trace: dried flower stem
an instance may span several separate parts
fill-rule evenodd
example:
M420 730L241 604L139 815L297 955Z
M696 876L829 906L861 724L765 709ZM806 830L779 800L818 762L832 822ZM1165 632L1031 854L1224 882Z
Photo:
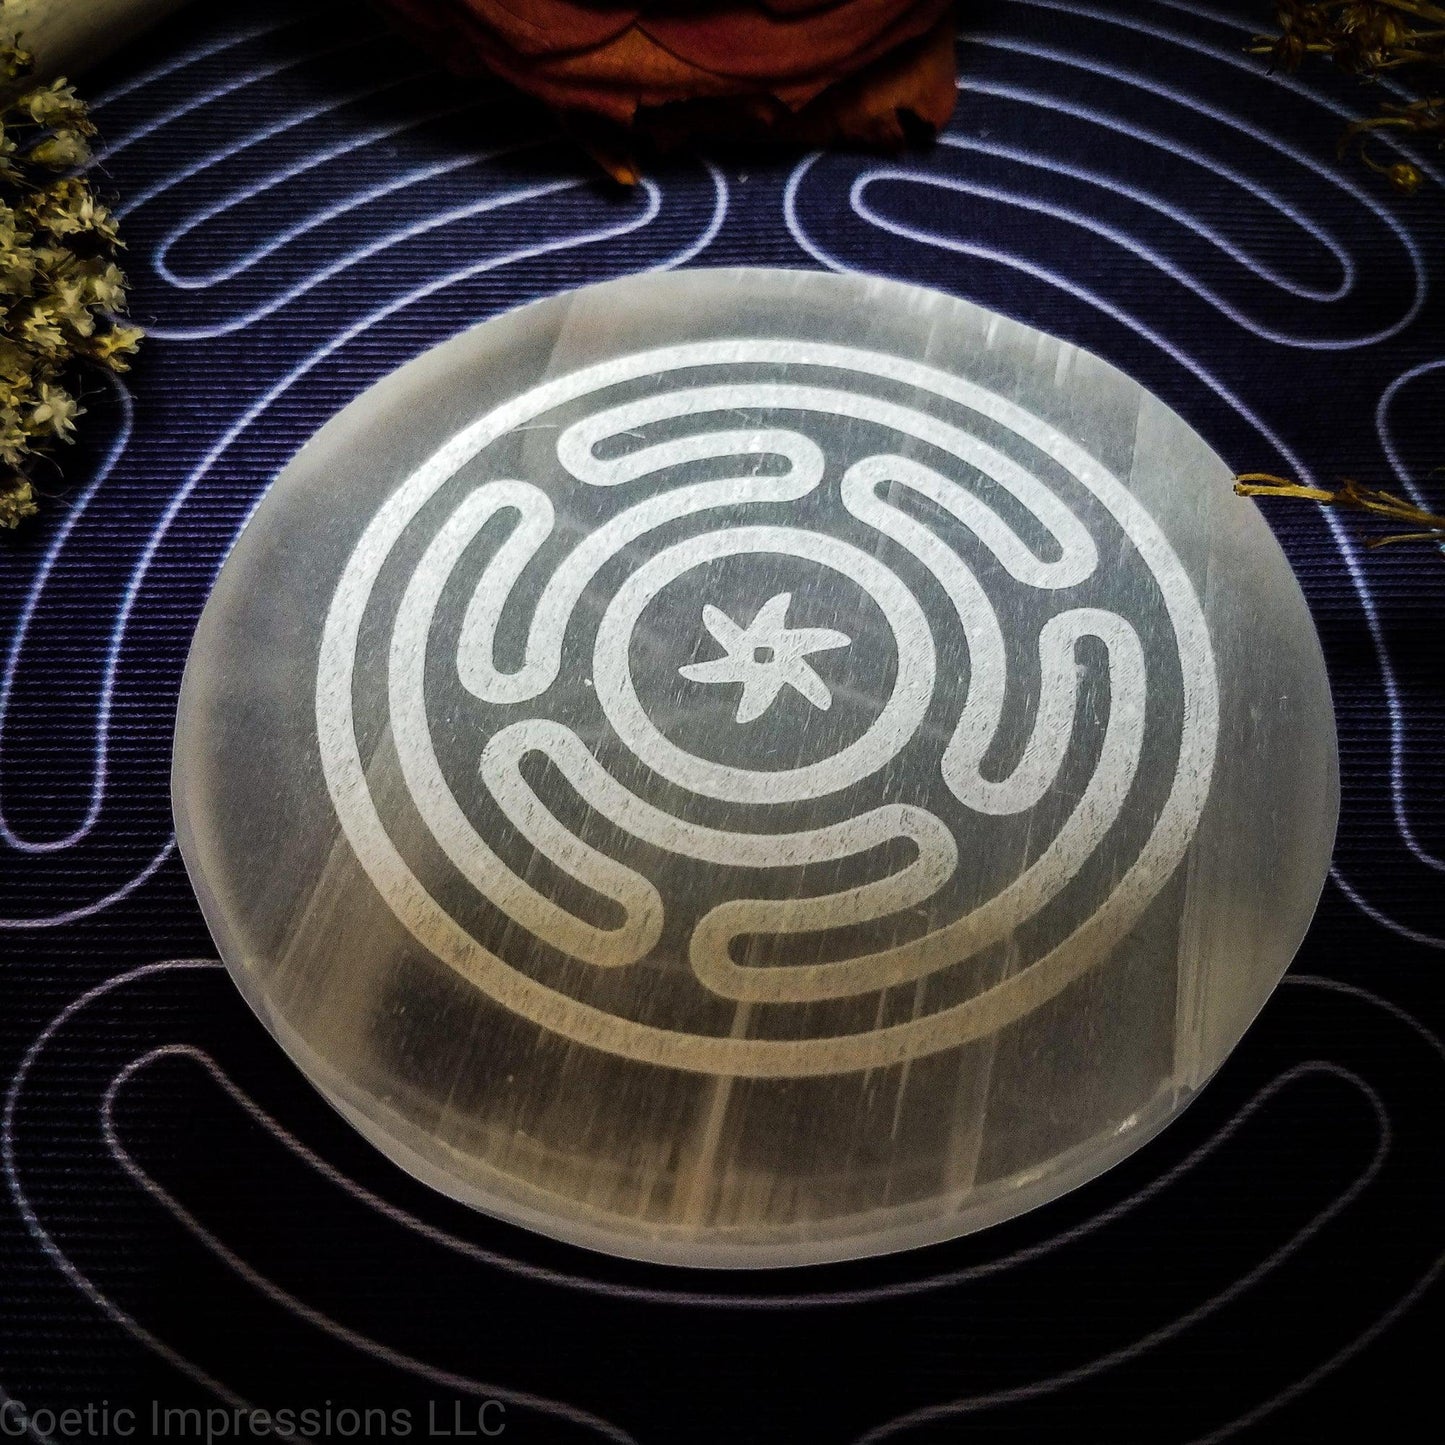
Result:
M1406 159L1372 153L1372 144L1383 131L1445 145L1445 5L1434 0L1274 0L1279 34L1256 37L1250 53L1268 56L1273 64L1293 71L1309 56L1319 56L1364 79L1375 79L1385 72L1404 72L1426 95L1405 104L1382 102L1377 115L1349 124L1339 140L1341 157L1353 148L1363 163L1404 194L1417 190L1425 179L1419 167ZM1406 524L1410 529L1370 540L1370 548L1417 540L1445 543L1445 517L1423 510L1384 490L1367 488L1348 478L1335 490L1307 487L1267 473L1246 473L1236 479L1235 492L1247 496L1299 498L1370 514Z
M1429 512L1386 491L1364 487L1356 481L1346 478L1338 489L1332 490L1307 486L1267 473L1244 473L1235 478L1234 491L1240 496L1295 498L1367 513L1410 525L1412 529L1369 540L1366 546L1376 548L1401 542L1422 540L1445 544L1445 516Z
M32 58L15 45L0 41L0 528L13 527L37 510L33 473L57 442L71 440L80 407L73 389L78 365L89 363L111 371L123 371L142 333L118 318L126 306L125 278L114 260L120 245L113 217L76 170L88 161L94 128L83 105L62 78L48 83L34 80Z

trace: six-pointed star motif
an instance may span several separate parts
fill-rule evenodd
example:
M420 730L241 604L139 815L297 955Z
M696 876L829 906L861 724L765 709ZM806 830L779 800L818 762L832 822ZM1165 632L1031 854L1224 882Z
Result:
M735 720L742 724L757 719L769 708L784 685L790 685L815 707L826 711L831 705L831 692L805 658L808 654L850 645L851 637L829 628L789 628L784 624L792 593L784 591L768 600L759 610L750 625L744 629L714 605L706 604L703 613L704 624L712 637L726 649L726 655L711 661L686 665L678 670L689 680L706 683L741 683L743 688Z

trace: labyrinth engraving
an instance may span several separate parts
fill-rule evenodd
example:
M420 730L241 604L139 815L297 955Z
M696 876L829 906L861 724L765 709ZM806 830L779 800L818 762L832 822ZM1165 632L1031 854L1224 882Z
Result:
M1009 400L923 363L835 344L771 339L689 343L616 358L538 384L463 430L412 473L369 522L335 590L321 643L316 694L318 738L332 802L357 857L396 915L428 948L499 1002L548 1030L631 1059L706 1073L785 1077L871 1069L995 1033L1100 961L1136 923L1185 855L1209 788L1219 714L1211 647L1196 592L1162 532L1122 483L1076 443ZM384 635L385 678L357 669L358 644Z

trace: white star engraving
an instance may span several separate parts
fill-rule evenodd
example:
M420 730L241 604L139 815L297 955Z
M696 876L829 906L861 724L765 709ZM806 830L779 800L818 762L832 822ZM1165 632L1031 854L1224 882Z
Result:
M705 605L702 618L710 635L727 650L725 656L710 661L682 666L678 671L689 680L706 683L741 683L743 688L736 716L738 724L753 721L767 711L785 684L792 687L817 709L826 710L831 706L831 692L810 664L804 660L808 654L850 645L851 637L829 628L789 628L784 624L792 593L784 591L768 600L759 610L750 625L744 629L714 605Z

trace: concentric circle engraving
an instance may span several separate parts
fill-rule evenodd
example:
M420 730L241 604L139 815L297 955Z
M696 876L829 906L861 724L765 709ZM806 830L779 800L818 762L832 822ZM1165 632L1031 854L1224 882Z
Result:
M864 551L825 535L777 527L741 527L704 534L677 544L640 566L614 597L597 631L593 673L599 702L616 733L659 775L692 791L735 803L816 800L870 775L896 755L915 733L932 695L935 665L931 634L923 610L896 577ZM706 761L681 751L652 723L637 698L626 649L645 605L669 580L709 558L734 554L764 557L775 553L808 559L861 582L888 618L899 661L899 680L865 734L829 758L795 768L735 767ZM791 684L817 708L829 709L832 698L800 649L848 646L852 639L833 629L787 629L785 592L763 605L779 615L772 626L736 632L750 654L740 662L731 654L720 669L703 664L681 673L702 680L705 666L715 668L707 680L739 681L765 694L760 704L746 697L735 721L746 722L763 713L791 673ZM746 670L749 664L759 671L751 683Z
M1211 647L1196 594L1162 532L1112 474L1056 430L997 395L918 362L826 343L728 340L633 353L542 384L483 418L416 469L363 533L337 589L326 623L317 686L317 724L332 801L363 866L416 937L506 1006L572 1039L646 1062L725 1075L800 1075L876 1068L988 1034L1065 986L1130 928L1184 855L1207 794L1216 744L1217 700ZM389 655L391 728L409 795L449 859L487 901L536 941L602 969L635 965L657 946L667 916L687 901L665 898L652 878L567 828L522 777L521 760L543 754L575 793L618 831L714 868L800 870L907 839L915 856L898 871L825 894L798 890L772 901L736 888L697 918L686 953L699 985L725 1000L792 1004L875 993L962 963L1004 938L1072 882L1116 824L1130 794L1144 742L1149 675L1136 625L1111 607L1052 604L1086 586L1099 570L1098 524L1111 522L1108 550L1130 547L1146 567L1169 625L1180 696L1172 781L1136 857L1078 925L1043 955L957 1003L868 1029L775 1039L662 1029L566 995L494 952L442 907L388 834L356 748L352 704L360 627L378 575L430 502L480 460L483 464L414 567L395 619ZM755 557L761 608L771 554L801 558L860 584L886 615L898 661L896 683L864 734L835 753L799 767L767 767L775 729L752 766L726 765L690 754L666 737L638 699L628 647L648 602L680 574L726 555ZM824 962L751 967L737 963L733 947L744 937L809 933L893 917L935 898L956 872L958 843L950 824L923 805L859 799L832 821L798 832L770 820L776 804L819 803L875 774L911 742L934 699L938 627L969 670L946 701L951 737L917 760L922 797L945 790L965 818L1027 815L1058 785L1069 750L1080 751L1078 643L1093 638L1104 647L1107 696L1094 765L1062 823L1007 887L965 903L923 934ZM596 926L539 891L482 837L438 762L428 712L429 643L453 570L489 521L503 514L516 519L472 587L455 652L455 679L478 704L479 781L511 826L557 868L622 911L620 927ZM606 566L678 522L708 521L724 511L734 525L696 532L633 564L596 623L590 682L614 734L657 776L691 793L760 809L755 830L722 830L670 812L615 779L580 738L572 719L543 713L580 600L599 591ZM619 499L590 534L568 542L531 609L521 667L504 670L494 658L499 622L556 526L554 503L536 482L488 475L492 444L578 401L610 396L629 385L646 389L645 400L601 403L557 431L556 466L579 486L605 489ZM978 573L984 565L1051 600L1037 632L1038 700L1026 746L1012 767L991 778L982 767L1003 723L1009 686L1003 621ZM932 623L902 576L861 546L819 529L739 523L751 513L812 497L828 485L835 516L927 577L950 604ZM1038 477L964 427L972 416L1008 429L1100 505L1089 519ZM891 448L831 458L816 434L850 420L870 423ZM941 416L870 391L880 383L904 386L940 405ZM760 369L818 376L818 383L755 381ZM1006 496L1039 539L1031 542L995 502ZM725 463L719 478L694 480L702 462ZM648 430L681 419L690 429L671 436ZM717 726L726 729L727 696L716 697ZM811 707L831 703L822 683ZM520 706L545 715L514 721Z
M235 550L197 637L177 740L182 845L241 986L310 1074L362 1129L422 1176L474 1202L587 1243L691 1262L786 1262L860 1252L969 1228L1094 1172L1164 1120L1215 1067L1286 963L1320 882L1334 803L1329 697L1299 594L1255 514L1228 497L1227 470L1181 422L1116 372L1022 327L910 289L783 273L704 273L624 282L529 308L415 363L336 421L290 468ZM270 794L255 788L258 736L281 765ZM1280 885L1267 901L1245 867L1267 856ZM1271 661L1239 663L1245 617ZM1306 842L1284 832L1279 808L1304 819Z

